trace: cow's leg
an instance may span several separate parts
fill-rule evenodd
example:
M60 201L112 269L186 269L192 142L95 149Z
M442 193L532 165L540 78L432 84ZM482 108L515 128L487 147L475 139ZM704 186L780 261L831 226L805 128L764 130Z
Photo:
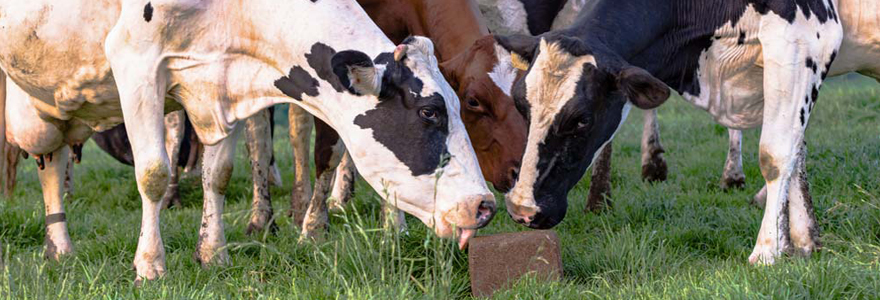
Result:
M394 201L390 199L382 202L383 212L381 216L382 217L383 227L391 229L396 229L397 231L402 233L408 231L408 226L405 217L405 213L397 208L393 205L386 201Z
M165 145L166 151L169 155L171 170L171 174L170 183L167 187L162 201L165 208L173 206L182 207L179 192L179 180L180 174L178 164L180 154L181 146L184 136L186 115L184 111L176 111L168 114L164 117L165 131Z
M729 129L729 147L726 161L721 180L721 187L726 190L732 188L743 188L745 184L745 176L743 171L741 146L742 142L742 131L733 129Z
M328 224L328 215L327 198L332 187L334 169L338 166L341 159L345 152L345 147L338 135L331 127L319 119L315 119L315 130L316 134L315 153L316 179L315 188L302 224L302 232L301 239L310 238L319 238Z
M212 146L205 145L202 163L202 184L204 192L204 203L201 224L199 230L199 238L194 257L204 266L213 265L223 265L229 263L229 258L225 248L226 244L222 217L224 206L226 188L232 175L235 146L240 131L236 129L227 138Z
M136 282L155 279L165 274L165 253L160 231L160 214L162 206L162 198L171 178L171 165L164 144L164 114L165 84L164 77L157 73L152 62L160 61L158 53L145 53L140 51L156 50L156 47L135 48L128 43L127 27L121 22L109 33L106 42L107 57L110 62L119 93L121 106L128 136L131 143L139 194L142 199L142 220L137 249L134 259L134 266L137 274Z
M751 204L756 206L760 208L764 208L766 204L767 194L767 188L766 183L759 192L753 197L752 202Z
M818 28L797 22L792 24L772 13L762 17L759 38L763 48L764 62L764 86L765 96L759 157L761 170L767 185L767 198L764 215L754 250L748 260L753 263L772 264L779 255L792 250L791 221L791 206L805 206L804 193L791 193L792 188L798 189L801 185L791 181L800 178L795 170L801 157L804 135L823 77L839 46L842 34L841 26L832 19ZM795 223L803 223L803 216L797 216ZM818 30L822 33L820 38L814 33ZM806 209L796 208L801 211Z
M69 151L69 156L67 159L67 164L65 173L64 177L63 188L63 194L70 196L74 194L74 182L73 184L74 176L74 167L75 157L72 151Z
M805 161L807 154L806 144L804 142L801 147L797 162L796 168L790 185L789 192L790 201L789 206L790 238L794 249L794 254L808 256L821 246L818 240L819 234L819 230L814 211L812 200L810 193Z
M276 160L274 156L274 152L273 148L270 148L270 153L271 155L269 169L269 183L270 185L279 187L283 186L283 180L282 180L279 168L277 166ZM270 147L274 146L274 141L275 121L274 117L275 113L275 108L273 106L268 109L269 123L269 143Z
M330 197L330 203L329 205L331 210L342 210L343 206L350 200L354 190L354 182L357 175L357 171L351 158L347 150L335 172L333 187Z
M610 208L612 204L610 201L611 187L610 177L611 173L612 143L609 141L604 147L595 161L592 166L592 170L590 188L587 204L586 211L591 212L597 212L607 207Z
M247 119L245 126L247 142L247 147L251 164L253 187L253 193L251 217L245 233L249 235L253 233L260 232L268 228L274 231L277 228L272 219L274 211L273 211L269 187L270 163L272 155L272 142L270 136L269 110L264 110Z
M665 150L660 142L659 124L657 120L657 113L655 108L644 112L644 121L641 145L642 161L642 179L650 182L659 181L665 181L667 177L668 169L664 156Z
M0 136L0 164L0 195L10 196L15 186L18 160L19 160L20 149L12 144L7 142L6 137L6 100L7 96L6 83L6 76L4 71L0 70Z
M67 228L66 215L63 206L64 190L63 186L66 175L69 162L69 147L65 145L48 155L44 155L44 168L38 168L38 172L43 193L46 215L45 220L46 226L45 249L45 256L51 259L58 260L60 257L73 251L72 243L69 236Z
M302 224L304 218L306 207L312 197L312 188L310 174L309 154L311 141L311 132L314 124L312 115L296 105L290 105L289 114L290 130L289 128L290 141L293 149L295 176L293 189L291 197L291 207L287 215L293 217L293 222L298 225Z

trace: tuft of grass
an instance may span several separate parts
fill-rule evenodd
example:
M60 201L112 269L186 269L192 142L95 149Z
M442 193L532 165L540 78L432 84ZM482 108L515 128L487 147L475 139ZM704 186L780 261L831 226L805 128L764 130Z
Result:
M545 282L529 276L493 296L498 299L649 299L720 298L775 299L880 298L880 181L875 173L880 167L880 87L864 77L851 76L833 80L823 88L807 134L809 153L807 164L823 249L809 259L783 258L774 266L758 267L747 264L759 228L762 211L747 203L763 184L757 162L758 130L746 130L744 144L745 190L721 191L718 186L727 148L725 129L716 125L709 115L676 98L658 110L670 171L668 181L654 184L641 181L639 159L640 115L635 112L615 139L612 181L613 210L598 214L583 212L589 187L588 175L569 195L569 216L555 229L560 236L565 276L560 282ZM42 258L44 233L42 197L33 160L22 162L18 187L13 196L0 200L0 240L5 267L0 269L0 299L95 299L99 298L198 299L237 298L268 299L470 299L466 252L458 251L453 241L439 239L416 219L408 216L409 232L402 234L385 226L378 194L360 180L353 200L343 212L331 215L329 228L322 242L297 242L299 231L285 215L289 205L292 157L286 134L277 134L274 148L285 186L271 188L279 230L278 235L245 236L251 191L249 164L240 144L224 216L231 266L203 269L192 258L197 238L202 193L198 178L185 178L182 183L183 208L163 211L161 228L166 249L168 275L135 289L131 267L140 223L140 204L132 168L118 164L89 141L82 165L76 166L76 194L64 201L76 254L57 263ZM529 230L505 217L503 201L499 201L499 215L481 234ZM286 113L281 109L275 111L283 129Z

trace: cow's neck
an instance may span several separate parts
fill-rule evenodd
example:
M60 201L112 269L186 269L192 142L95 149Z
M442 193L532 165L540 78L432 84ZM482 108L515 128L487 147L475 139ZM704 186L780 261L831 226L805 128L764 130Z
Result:
M730 14L743 11L730 6L744 6L745 1L734 0L729 3L719 3L715 1L684 0L680 1L655 1L651 0L621 1L602 0L592 10L583 12L576 23L561 32L581 38L597 53L596 57L599 64L618 66L626 63L643 68L673 88L680 91L694 82L689 69L696 67L701 53L706 47L719 24L730 20Z

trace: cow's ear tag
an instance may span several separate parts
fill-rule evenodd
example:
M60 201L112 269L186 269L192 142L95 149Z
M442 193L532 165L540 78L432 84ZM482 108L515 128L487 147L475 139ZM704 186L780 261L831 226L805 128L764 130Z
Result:
M517 69L522 71L526 71L528 69L529 63L518 54L514 52L511 52L511 63L513 67Z

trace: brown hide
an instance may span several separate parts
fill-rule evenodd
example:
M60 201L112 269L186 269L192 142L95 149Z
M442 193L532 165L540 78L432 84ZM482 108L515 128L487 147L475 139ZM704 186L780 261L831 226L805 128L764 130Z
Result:
M475 149L484 177L493 183L497 190L505 191L512 187L526 143L526 124L523 117L516 110L512 99L501 91L488 76L497 62L493 39L489 35L477 5L474 0L358 0L370 16L392 41L398 44L411 34L429 37L434 43L441 69L461 101L461 115Z

